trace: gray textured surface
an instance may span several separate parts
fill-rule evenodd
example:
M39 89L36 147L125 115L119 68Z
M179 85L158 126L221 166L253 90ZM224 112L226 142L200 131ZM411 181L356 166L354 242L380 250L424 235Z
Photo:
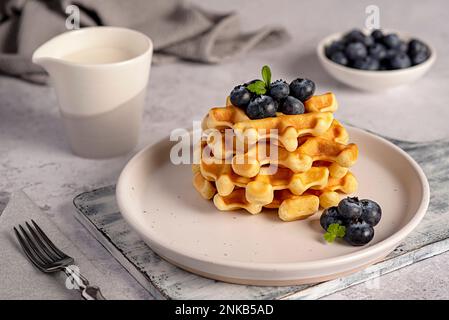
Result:
M200 119L209 107L222 104L225 96L234 85L257 76L262 64L270 64L275 77L282 77L289 80L298 75L308 76L316 81L320 92L331 90L337 95L340 105L337 117L350 123L385 135L408 140L424 141L449 137L447 121L449 117L447 81L449 77L449 26L444 23L449 2L441 0L429 3L414 1L376 1L381 10L381 22L383 26L409 32L432 42L438 53L438 59L433 69L424 78L409 86L378 94L370 94L356 91L335 82L323 71L314 55L314 45L327 34L363 25L365 7L372 1L356 1L343 5L336 1L240 1L234 0L226 1L210 0L202 5L219 10L238 10L242 18L242 28L253 29L263 24L284 24L293 36L292 41L285 46L255 53L224 65L212 66L183 63L153 67L149 85L140 148L165 136L173 128L191 126L191 119ZM51 88L35 86L13 79L0 77L0 191L10 192L23 188L27 193L49 216L56 225L104 272L108 272L118 287L126 287L137 292L142 299L150 297L74 218L75 211L71 203L72 198L81 192L115 183L121 168L132 155L106 160L86 160L72 156L64 139L54 94ZM448 254L444 254L380 278L380 289L372 290L362 286L350 288L330 297L350 299L361 298L449 298L449 285Z
M449 157L449 140L431 143L413 143L393 140L394 143L402 148L418 161L428 178L432 194L427 214L413 233L408 237L384 260L357 273L334 280L316 284L286 287L265 287L234 285L206 279L184 271L160 259L139 237L126 223L119 212L115 199L115 187L111 186L84 193L76 197L74 203L80 213L92 226L86 225L103 244L136 278L144 286L154 295L165 298L176 299L316 299L368 280L377 281L377 277L449 250L449 209L449 167L446 161L440 161Z
M139 297L135 291L126 287L119 288L109 280L110 276L107 272L101 271L84 255L80 251L73 242L68 239L48 218L46 214L33 203L24 192L18 191L13 194L6 208L0 216L0 265L1 275L0 300L7 299L63 299L72 300L81 299L79 292L75 290L67 288L65 275L60 272L49 274L43 273L33 266L27 259L14 235L13 227L31 219L35 220L53 242L64 252L75 259L75 264L83 275L94 284L100 286L103 294L109 299L134 299Z

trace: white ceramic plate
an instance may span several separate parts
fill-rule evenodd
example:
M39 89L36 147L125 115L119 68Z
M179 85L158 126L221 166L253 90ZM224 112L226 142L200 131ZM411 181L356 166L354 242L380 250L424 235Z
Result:
M385 257L416 227L425 214L429 200L429 187L424 173L411 157L390 142L359 129L347 128L352 141L358 144L360 152L359 159L353 170L359 181L358 197L376 200L383 208L383 218L375 230L375 238L365 247L353 247L341 242L329 244L323 240L323 232L318 221L321 212L306 220L291 222L282 222L275 211L264 212L258 215L251 215L243 211L229 212L218 211L211 202L201 198L192 185L192 174L190 165L173 165L168 157L173 143L166 139L139 152L125 167L118 181L116 194L119 207L125 219L154 251L167 260L187 270L207 277L229 282L262 285L289 285L327 280L359 270Z

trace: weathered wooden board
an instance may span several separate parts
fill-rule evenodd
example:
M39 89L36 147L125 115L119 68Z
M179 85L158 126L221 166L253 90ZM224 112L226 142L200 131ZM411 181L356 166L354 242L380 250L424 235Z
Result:
M136 279L156 297L171 299L315 299L395 270L449 250L449 141L439 141L428 143L416 143L393 140L391 141L406 151L421 165L429 180L431 191L430 205L427 214L417 229L384 260L362 271L343 278L316 284L287 287L261 287L229 284L204 278L182 270L161 259L133 232L122 218L116 205L113 185L79 195L74 199L74 203L80 214L79 219Z

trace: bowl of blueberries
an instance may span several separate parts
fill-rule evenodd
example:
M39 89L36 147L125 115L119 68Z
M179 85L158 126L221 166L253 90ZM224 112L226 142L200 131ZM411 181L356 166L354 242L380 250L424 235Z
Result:
M322 40L317 47L317 53L320 61L325 70L336 79L350 86L367 91L381 91L413 82L424 75L430 68L436 60L436 52L429 44L418 39L401 33L385 31L378 29L370 31L354 29L346 33L340 33L331 35Z

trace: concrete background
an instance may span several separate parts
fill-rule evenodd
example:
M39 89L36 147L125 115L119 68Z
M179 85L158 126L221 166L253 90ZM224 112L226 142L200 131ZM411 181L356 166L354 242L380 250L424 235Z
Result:
M258 77L262 65L267 64L271 66L273 77L288 80L301 76L313 79L317 84L318 92L334 91L341 107L335 116L344 121L385 135L402 139L423 141L436 139L449 138L449 93L447 81L449 77L449 27L446 21L449 5L448 1L295 1L279 0L224 1L212 0L206 2L195 0L203 6L221 11L237 10L241 15L242 28L249 30L268 24L278 24L286 26L293 37L286 46L255 52L223 65L203 65L192 63L179 63L152 67L141 138L137 150L162 138L174 128L190 126L192 120L200 120L210 107L222 105L226 96L234 85ZM91 260L120 286L135 290L135 298L151 298L134 280L88 233L74 218L72 198L81 192L114 183L123 167L132 154L108 160L86 160L72 155L65 140L53 88L33 85L13 78L0 77L0 191L7 192L22 189L45 211L58 226ZM331 33L363 26L366 6L372 4L380 6L381 27L403 31L417 36L433 44L438 52L437 61L430 73L414 84L387 92L374 94L357 91L338 83L328 76L319 64L314 51L319 40ZM325 299L432 299L449 298L449 252L384 276L371 283L358 285L327 297Z

